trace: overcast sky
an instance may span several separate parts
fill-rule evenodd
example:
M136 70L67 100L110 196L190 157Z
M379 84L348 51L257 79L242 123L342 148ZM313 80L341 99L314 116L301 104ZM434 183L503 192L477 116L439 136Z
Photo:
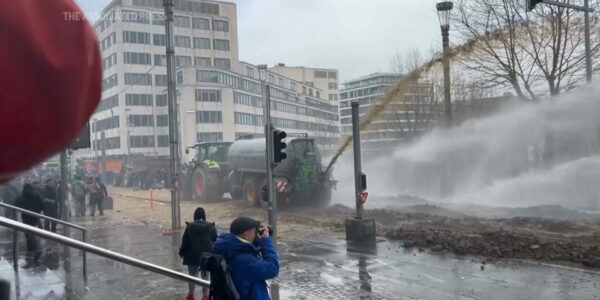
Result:
M340 70L340 79L344 81L376 72L390 72L390 60L397 51L403 53L414 47L421 49L425 54L429 54L432 48L441 47L441 36L435 6L436 0L232 0L238 4L238 26L240 59L255 64L267 63L271 65L282 62L289 66L302 66L332 68ZM97 19L102 9L111 0L76 0L90 19Z

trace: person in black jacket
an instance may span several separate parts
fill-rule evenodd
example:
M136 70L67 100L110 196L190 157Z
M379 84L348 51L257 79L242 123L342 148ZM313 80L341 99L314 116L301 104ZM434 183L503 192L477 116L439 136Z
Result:
M24 185L22 193L16 201L16 206L23 209L40 214L44 208L44 206L42 198L36 190L33 185L28 183ZM33 262L37 264L40 256L41 256L41 251L39 243L36 237L31 234L25 234L26 240L26 245L29 256L33 258ZM40 221L38 217L32 216L23 213L21 214L22 222L25 224L36 227L40 227Z
M43 190L42 195L44 199L44 214L49 217L54 218L58 218L58 210L59 206L58 199L58 193L54 183L53 179L50 178L45 181L46 184ZM52 232L56 232L56 226L57 226L56 222L45 219L44 224L44 229Z
M213 244L217 238L217 232L214 223L207 222L205 212L202 207L198 207L194 213L194 222L186 222L187 226L183 235L179 254L183 259L183 264L187 265L189 274L192 276L197 276L200 269L201 259L204 253L211 253ZM194 293L195 285L190 283L189 286L189 291L186 300L194 300ZM208 299L208 288L203 287L203 298L204 300ZM204 279L208 279L207 272L203 270L200 275Z

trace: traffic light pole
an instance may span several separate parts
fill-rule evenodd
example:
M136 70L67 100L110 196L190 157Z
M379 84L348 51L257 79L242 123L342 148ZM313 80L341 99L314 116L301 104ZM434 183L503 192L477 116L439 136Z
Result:
M169 121L170 157L171 198L171 207L172 229L174 231L180 229L180 221L179 176L179 144L178 140L179 136L178 123L178 107L176 97L175 66L174 36L173 29L173 23L174 19L173 10L173 0L164 0L164 5L166 20L165 24L166 40L167 74L167 86Z
M267 154L266 159L268 194L268 198L269 202L268 207L268 222L273 231L273 235L272 237L275 247L277 244L277 220L276 197L275 188L273 180L274 167L273 140L273 127L271 123L271 119L270 110L271 106L270 91L270 85L266 84L265 87L265 121L266 150Z

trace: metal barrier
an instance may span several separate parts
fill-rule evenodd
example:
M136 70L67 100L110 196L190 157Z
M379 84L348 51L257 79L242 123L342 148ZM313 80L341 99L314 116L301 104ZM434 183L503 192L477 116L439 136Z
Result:
M67 222L30 211L14 206L1 202L0 203L0 207L11 209L27 215L33 216L48 220L76 229L81 230L82 234L82 240L85 244L86 240L86 228L72 223ZM18 244L17 246L18 239L18 235L15 229L13 232L13 259L14 267L15 271L18 270ZM87 258L86 253L87 252L83 251L83 278L85 283L87 283Z
M99 247L70 238L40 229L36 227L30 226L8 218L0 217L0 226L4 226L10 228L39 236L42 238L54 241L83 251L88 252L113 260L117 261L155 273L175 279L184 281L198 285L208 287L210 286L210 281L205 280L156 265L128 256Z

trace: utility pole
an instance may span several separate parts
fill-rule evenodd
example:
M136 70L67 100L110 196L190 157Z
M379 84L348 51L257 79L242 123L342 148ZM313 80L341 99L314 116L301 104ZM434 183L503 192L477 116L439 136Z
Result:
M447 126L449 129L452 124L452 115L450 89L450 71L449 48L450 11L451 11L453 7L453 3L450 1L444 1L436 4L436 8L439 16L442 34L443 48L443 65L444 87L444 103Z
M584 23L585 27L584 32L585 30L585 48L586 70L586 79L587 83L590 83L592 79L592 68L591 53L590 30L590 26L589 15L590 11L589 6L589 0L584 0Z
M64 219L68 216L65 210L65 205L67 201L68 193L68 179L67 156L67 149L61 151L60 156L60 189L61 197L60 212L59 219Z
M360 220L364 219L364 212L363 205L360 198L360 194L363 190L362 189L361 175L362 171L361 160L360 128L359 107L359 102L355 101L351 102L352 123L353 151L354 161L355 187L356 218Z
M101 131L100 147L101 149L101 160L100 175L103 183L107 182L106 181L106 154L105 135L105 131Z
M167 74L168 84L167 88L169 119L170 155L171 200L171 206L172 228L173 231L180 229L180 210L179 187L179 160L178 137L178 110L176 96L175 65L174 37L173 30L173 23L174 19L173 12L173 0L164 0L164 5L166 20L165 24L166 40Z
M265 120L266 154L267 159L266 163L267 171L268 197L269 202L268 205L268 222L273 231L273 239L275 246L277 239L277 210L276 206L277 202L275 188L273 180L274 171L273 134L273 127L271 123L270 106L271 101L270 96L270 85L266 84L265 87Z

